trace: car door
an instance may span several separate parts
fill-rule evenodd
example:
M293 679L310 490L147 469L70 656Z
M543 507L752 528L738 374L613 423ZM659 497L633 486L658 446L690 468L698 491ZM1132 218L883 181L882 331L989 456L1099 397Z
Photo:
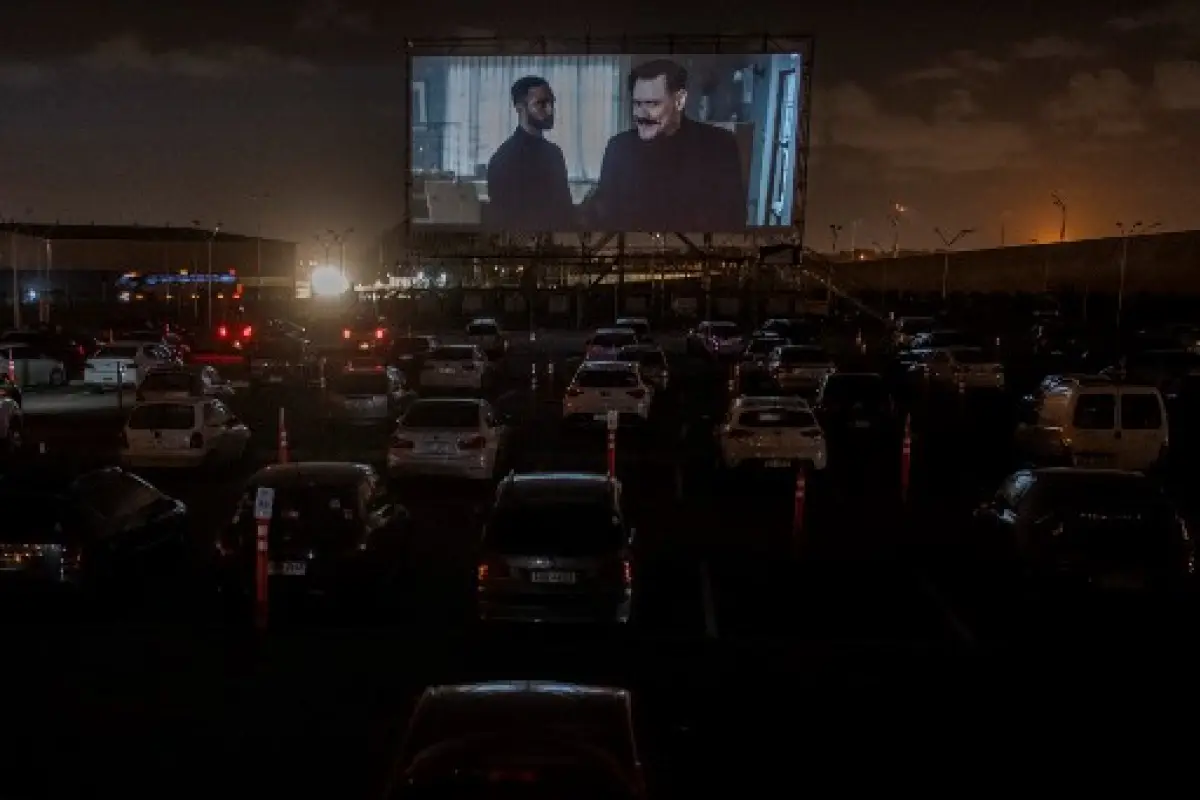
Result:
M1162 455L1166 439L1164 432L1166 418L1159 394L1151 389L1140 387L1121 387L1116 436L1121 441L1118 450L1118 463L1121 468L1138 471L1145 470L1156 463Z

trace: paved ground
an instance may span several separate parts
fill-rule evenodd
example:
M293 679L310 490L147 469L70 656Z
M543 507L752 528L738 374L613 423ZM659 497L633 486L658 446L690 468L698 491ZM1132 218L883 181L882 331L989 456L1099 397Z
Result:
M482 633L469 623L474 545L489 491L414 480L397 487L417 523L409 558L406 603L386 620L314 620L281 612L267 641L252 640L240 629L221 628L208 606L153 603L120 617L78 626L59 621L18 629L25 646L6 655L8 667L39 687L11 718L22 721L24 770L64 791L113 786L135 794L177 784L182 774L199 793L246 780L275 794L369 794L414 696L426 683L519 676L601 681L634 687L656 785L669 795L704 790L715 781L732 788L786 779L791 763L784 741L833 759L811 767L814 774L846 761L830 737L850 727L850 716L914 702L911 691L950 693L975 681L975 669L959 659L1007 643L1079 638L1084 627L1011 606L997 588L982 585L959 557L971 535L969 511L1012 466L1008 398L931 398L913 406L915 433L913 483L905 503L901 500L899 430L856 449L835 449L830 469L810 482L803 529L794 530L792 479L733 480L712 470L711 429L724 407L727 375L706 362L685 356L678 337L666 339L674 380L649 432L620 434L617 469L627 488L627 510L642 543L640 623L624 637L557 631ZM584 337L547 335L515 345L493 400L517 418L516 469L604 469L603 435L565 433L557 421L558 399ZM387 430L331 436L316 420L317 402L312 393L251 394L246 390L232 402L255 431L255 461L274 459L277 410L284 407L295 459L334 458L381 461ZM114 395L30 416L29 440L46 445L45 460L94 465L111 459L120 422ZM230 513L251 466L217 475L150 477L193 508L197 547L207 547ZM131 772L129 753L147 754ZM62 758L75 769L50 770Z

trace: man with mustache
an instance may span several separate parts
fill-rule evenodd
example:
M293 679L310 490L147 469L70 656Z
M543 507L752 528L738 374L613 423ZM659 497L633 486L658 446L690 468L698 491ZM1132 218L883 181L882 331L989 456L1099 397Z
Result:
M685 114L688 73L681 65L666 59L656 59L634 67L628 78L635 129L614 135L607 144L597 188L588 201L589 227L604 231L719 232L743 230L746 226L747 203L736 139L727 130L690 120Z
M487 172L489 203L485 219L487 227L505 230L532 232L549 232L573 229L574 211L564 156L560 148L544 138L544 133L554 128L555 97L548 81L536 75L519 78L511 87L511 99L518 118L518 125L514 132L495 152L489 162Z

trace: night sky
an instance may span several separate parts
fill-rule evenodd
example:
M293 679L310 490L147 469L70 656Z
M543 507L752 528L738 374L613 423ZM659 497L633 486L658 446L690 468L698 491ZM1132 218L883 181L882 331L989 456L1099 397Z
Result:
M961 246L997 246L1003 227L1009 244L1058 238L1058 213L1049 196L1057 190L1069 206L1069 238L1113 235L1116 220L1161 222L1164 229L1200 228L1200 190L1195 153L1200 141L1200 3L1154 4L1065 0L1051 4L882 3L877 0L842 0L816 12L806 3L750 4L605 1L604 12L586 12L582 3L439 0L435 3L296 3L213 0L186 6L153 0L89 3L59 0L6 0L0 38L0 217L45 221L161 224L224 223L227 230L293 239L315 253L315 232L354 227L360 247L401 217L405 91L401 55L404 36L479 34L531 37L544 33L710 34L720 32L810 32L816 36L808 244L826 250L831 223L844 225L840 246L848 246L852 227L860 247L892 240L886 214L895 202L905 206L901 247L934 247L934 229L978 228Z

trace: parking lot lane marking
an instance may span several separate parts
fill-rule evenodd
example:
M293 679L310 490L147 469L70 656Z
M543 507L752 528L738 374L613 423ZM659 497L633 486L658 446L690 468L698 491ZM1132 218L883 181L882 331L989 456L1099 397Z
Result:
M917 576L918 585L921 591L938 609L942 614L947 624L956 637L963 643L973 647L979 642L971 629L953 609L952 605L945 596L923 572Z
M719 634L716 613L714 592L708 562L702 562L700 568L700 578L705 632L706 638L717 639Z

